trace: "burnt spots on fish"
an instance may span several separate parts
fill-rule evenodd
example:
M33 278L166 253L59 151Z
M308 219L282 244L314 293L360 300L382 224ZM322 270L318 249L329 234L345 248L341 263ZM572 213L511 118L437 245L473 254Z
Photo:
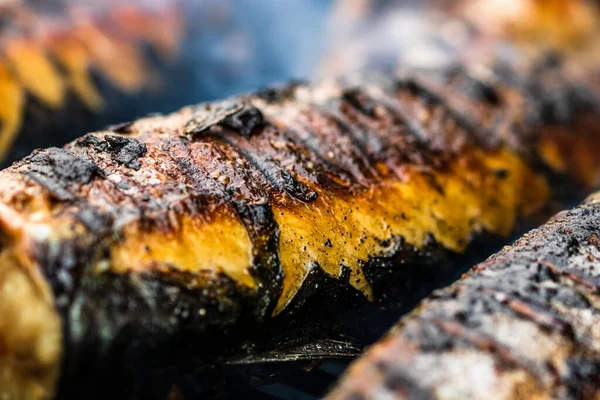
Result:
M499 313L511 313L519 318L535 324L544 331L556 333L570 340L575 340L576 335L574 321L570 321L568 315L561 315L556 309L587 308L590 304L587 299L570 286L555 285L561 282L554 279L554 274L548 274L546 268L539 268L539 264L528 264L523 260L523 267L513 267L510 273L499 272L493 276L480 276L472 290L479 292L502 305L504 307L495 311ZM544 282L550 284L545 286Z
M557 333L571 340L575 340L575 331L572 324L567 320L556 315L553 310L546 305L540 304L533 304L529 302L525 302L517 298L511 298L511 296L506 296L502 300L511 311L525 320L532 322L544 330L544 331Z
M457 65L441 70L437 70L426 75L445 87L456 90L461 94L477 102L483 102L486 106L499 107L504 104L504 98L499 88L494 86L491 80L484 80L474 74L466 67L462 65Z
M87 134L82 137L78 138L75 142L76 145L82 147L91 147L95 150L99 152L106 152L108 148L108 145L106 141L100 139L92 134Z
M171 386L178 378L177 371L197 361L217 358L221 350L234 341L238 330L233 328L242 320L249 324L250 318L245 318L245 312L252 298L239 292L234 282L222 274L193 275L163 268L157 272L115 274L111 273L96 274L90 271L82 276L80 284L71 304L64 312L64 332L65 352L71 356L63 362L58 393L58 398L75 398L80 394L90 390L101 396L125 396L129 398L165 398ZM140 387L136 382L149 382L148 387ZM135 346L131 345L131 337L135 337ZM190 354L197 354L198 358L190 358ZM104 384L111 381L116 386Z
M220 123L230 116L241 111L244 107L242 103L234 100L229 100L218 103L207 103L198 107L193 114L191 119L187 123L185 127L185 133L190 136L201 134L212 127Z
M405 127L407 132L414 138L415 142L420 143L426 146L430 143L430 139L425 127L417 120L411 116L410 116L408 111L404 104L397 98L386 92L380 91L369 90L369 94L378 102L391 112L398 123Z
M76 219L80 221L89 231L95 234L99 234L105 232L110 227L112 218L107 214L101 212L91 207L84 206L76 215Z
M561 68L564 64L565 60L564 55L556 51L551 50L546 52L540 57L536 61L532 69L534 74L544 73L549 70L553 70Z
M485 128L477 124L466 115L450 104L450 100L440 93L421 78L411 77L400 77L396 82L396 89L398 92L407 91L414 96L414 100L422 100L427 110L421 119L431 127L438 123L445 132L453 132L452 136L456 138L456 142L460 143L459 137L464 136L463 141L477 141L479 145L485 144L479 139L493 136L484 132ZM440 107L443 112L444 116L438 116L439 121L436 121L436 107ZM427 116L427 112L431 114Z
M103 177L105 172L92 162L77 157L65 150L57 148L50 148L48 149L35 152L23 160L24 169L21 172L46 189L56 198L61 201L74 200L76 196L71 191L71 185L88 183L96 176Z
M265 202L264 204L237 204L238 212L249 234L252 244L253 262L249 273L259 282L258 289L260 293L257 297L255 311L258 322L270 317L282 291L283 275L279 255L279 228L269 204Z
M364 92L357 88L353 88L347 89L342 93L342 100L346 101L353 107L358 110L365 115L371 118L375 118L376 114L376 103L370 98L364 94Z
M76 141L76 145L82 147L92 147L95 151L109 153L113 160L131 169L138 170L142 167L139 158L145 156L147 149L146 144L133 137L128 137L112 135L105 135L103 140L91 134L87 134Z
M229 116L220 123L221 126L230 129L239 134L246 137L250 136L265 125L265 120L261 111L257 108L253 106L246 106L245 108Z
M561 381L566 388L570 398L583 399L594 398L597 394L597 386L596 382L600 382L600 360L596 357L580 354L569 356L566 362L566 367L561 376Z
M347 137L352 144L355 150L354 154L358 157L360 162L363 166L365 175L374 178L380 176L375 167L375 162L378 158L378 154L374 154L369 151L368 144L373 136L371 133L364 130L339 111L339 101L328 102L324 105L314 105L316 113L323 118L326 124L337 129L342 134Z
M175 168L165 172L171 177L185 183L188 187L187 191L190 195L201 198L211 199L219 204L231 204L233 200L227 191L225 185L219 181L216 175L210 176L217 171L211 171L207 170L202 157L201 149L194 148L183 142L173 143L172 150L168 156ZM198 212L200 210L189 210L192 212Z
M491 106L498 107L504 104L503 98L500 92L492 85L472 75L465 72L462 92L476 100L485 102Z
M92 221L88 219L92 214L85 215L79 212L79 222L86 225L82 220L87 221L89 225L99 228L95 233L89 228L91 234L55 241L51 246L47 243L37 243L34 249L34 257L42 267L42 272L53 290L56 306L63 315L70 305L73 297L79 286L81 276L92 263L96 260L109 257L109 249L106 235L109 231L109 221L105 220L99 221ZM102 226L103 222L107 224Z
M578 85L567 85L551 90L542 92L540 100L538 104L538 110L541 122L548 124L572 124L576 122L584 112L591 112L600 115L600 108L598 104L599 99L588 89Z
M237 150L216 136L208 136L202 141L196 141L186 144L191 159L201 169L206 177L216 181L237 201L247 203L258 203L266 201L270 197L267 189L268 185L260 172L253 168Z
M548 54L539 58L537 63L527 71L516 71L508 65L499 62L494 65L493 71L498 80L517 89L527 100L526 104L528 105L527 122L532 125L569 124L576 120L579 113L586 111L596 113L600 112L598 98L591 89L570 78L562 63L553 59L552 53Z
M316 192L312 191L305 185L301 182L295 179L291 173L286 170L282 169L275 173L279 177L276 176L274 181L282 184L284 190L295 198L301 201L306 202L313 202L318 198L318 194Z
M345 116L366 133L364 145L373 157L387 165L391 170L395 170L398 176L402 176L402 166L408 163L420 165L426 164L437 168L442 166L442 157L440 153L434 156L426 143L420 140L420 134L415 136L414 131L419 131L421 127L412 126L413 122L406 122L401 118L407 118L402 112L398 104L392 105L392 99L384 100L382 96L375 98L361 89L361 96L374 104L378 104L377 113L372 117L367 117L347 102L340 103L340 110Z
M124 165L128 168L139 170L141 167L141 161L138 159L146 154L146 143L141 143L138 139L131 137L115 136L106 134L104 138L108 146L107 150L111 155L112 159L119 163Z
M285 84L275 85L270 86L260 89L256 92L255 96L269 104L279 103L284 101L291 100L294 98L296 90L300 87L308 87L308 81L294 80L290 82Z
M431 323L440 329L443 335L445 335L451 340L461 342L460 344L455 342L455 346L458 344L474 347L483 352L490 354L499 364L508 369L520 369L526 371L533 376L540 380L540 371L530 362L518 356L508 347L495 339L494 337L478 331L476 328L463 326L462 324L452 321L441 319L432 319Z
M354 131L357 132L356 139L368 154L371 160L384 163L389 166L400 166L406 159L399 149L408 143L402 141L402 136L396 135L399 132L393 132L398 126L386 125L382 118L376 118L366 117L365 114L344 102L339 104L338 118L346 120L354 126ZM396 142L399 146L398 148L392 143ZM383 173L381 172L378 167L378 173Z
M198 108L186 125L185 130L186 134L190 136L201 134L214 126L218 125L231 130L245 137L249 137L265 125L265 120L261 111L255 107L242 101L231 100L218 103L210 104L206 104Z
M360 186L367 186L374 180L373 171L362 150L354 142L351 134L339 123L335 123L335 120L319 111L316 107L306 106L294 117L293 121L287 121L286 132L306 148L327 168L342 171L351 177L354 183Z
M314 174L304 169L308 161L293 151L294 145L276 129L271 125L261 135L248 138L226 132L218 137L229 145L245 158L253 167L260 172L272 188L285 192L294 198L303 202L311 202L317 199L317 193L309 189L306 185L295 178L293 174L280 163L284 162L297 172L303 171L305 177L310 178Z

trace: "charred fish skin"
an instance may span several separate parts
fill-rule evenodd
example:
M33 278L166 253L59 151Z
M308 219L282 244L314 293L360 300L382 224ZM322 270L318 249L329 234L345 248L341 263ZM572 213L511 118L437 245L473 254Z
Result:
M248 351L238 345L251 335L295 336L285 321L302 320L318 299L349 298L339 306L353 308L388 294L403 297L441 272L446 254L458 253L483 232L498 236L509 235L517 220L535 214L552 196L550 186L582 189L598 183L598 95L555 64L536 65L534 70L508 69L515 79L488 84L501 100L496 106L484 104L463 87L464 70L456 70L442 86L454 89L454 101L440 89L440 71L364 79L360 85L350 80L302 84L218 103L189 107L171 115L151 117L108 131L94 132L64 147L39 150L1 173L0 220L2 231L3 286L16 289L2 291L4 312L22 321L2 327L1 389L8 398L75 398L91 391L95 397L164 398L174 383L185 381L225 356ZM402 264L419 265L430 265L424 273L414 276L396 293L384 284L404 275ZM314 317L312 332L331 329L337 310L334 304ZM558 153L557 157L544 157L544 149L557 143L569 131L571 147L588 151ZM472 129L487 126L473 117L495 119L500 115L520 129ZM539 110L559 106L577 118L555 120ZM40 310L40 316L22 312L29 309Z
M404 318L378 343L368 350L364 356L352 365L336 388L328 395L329 399L358 398L433 398L438 399L473 398L513 399L522 398L554 398L583 399L596 398L599 392L600 356L598 345L598 297L599 285L597 267L599 252L598 230L600 215L600 198L597 192L576 208L558 214L546 224L532 231L476 267L460 281L445 289L435 292L418 307L413 314Z

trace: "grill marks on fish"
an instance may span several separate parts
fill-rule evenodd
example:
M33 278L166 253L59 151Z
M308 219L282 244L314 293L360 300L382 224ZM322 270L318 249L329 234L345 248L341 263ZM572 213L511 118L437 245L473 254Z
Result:
M446 289L436 292L422 303L415 314L405 318L379 343L351 367L339 386L328 397L334 399L356 396L367 398L385 389L387 377L400 372L409 383L398 382L402 387L400 398L410 398L414 393L413 387L425 388L435 399L449 394L458 397L520 398L524 395L542 398L593 398L599 394L600 360L599 332L600 303L597 265L600 255L597 245L597 227L600 220L599 194L595 194L575 209L558 214L550 222L531 232L475 268L460 281ZM383 361L386 365L375 375L371 371Z
M398 77L365 79L361 84L331 81L310 85L294 85L273 95L247 96L221 105L189 107L171 115L146 118L127 125L125 133L117 129L88 135L62 149L44 150L0 173L8 188L0 194L3 207L15 212L0 212L0 223L30 250L25 253L47 276L63 319L65 354L87 348L112 348L139 331L148 355L160 355L169 371L178 358L162 356L177 348L177 333L205 338L193 352L214 358L224 349L207 343L224 343L244 336L246 331L299 312L315 298L343 293L355 304L378 298L382 282L399 270L407 253L434 266L450 252L463 252L471 239L483 231L498 235L509 235L517 219L532 214L550 198L549 180L553 165L542 168L530 162L537 154L528 142L496 140L493 128L484 134L474 128L480 121L459 122L472 116L434 88L434 77L424 74L417 78L428 85L430 93L398 86ZM92 372L79 380L78 366L87 360L67 359L61 389L69 393L83 387L104 393L109 387L98 387ZM597 123L586 136L575 130L571 140L591 146L599 130ZM108 366L98 373L110 376L127 367L105 359ZM586 156L563 160L567 164L591 165L594 161ZM549 134L532 126L531 130L539 140ZM178 303L176 290L192 294ZM464 105L477 104L466 90ZM161 310L155 320L150 316L152 309ZM145 317L138 320L132 310L139 310ZM513 96L527 96L524 88ZM573 84L564 80L565 92Z
M410 110L404 119L420 121L419 131L443 142L454 141L459 144L444 147L453 149L453 156L436 157L448 162L467 145L477 148L475 123L466 121L439 95L412 80L394 81L392 87L382 88L388 99L383 105L367 91L352 88L341 96L345 109L338 97L341 87L295 87L285 100L262 105L261 100L248 99L237 105L232 101L215 106L204 106L189 118L185 132L192 135L189 139L170 138L160 145L162 150L170 153L169 158L174 167L169 175L154 178L159 184L169 177L182 180L172 174L181 174L185 182L180 195L203 198L200 202L214 204L210 210L222 208L234 224L241 224L240 215L248 213L248 203L270 204L283 236L281 248L285 248L287 234L294 232L287 240L295 245L304 239L294 233L304 217L315 220L318 214L333 214L326 221L334 226L343 226L352 211L358 211L358 217L350 218L356 224L377 225L364 230L354 248L363 246L365 241L375 240L357 259L358 263L352 269L362 283L360 287L368 293L366 278L360 278L360 260L366 261L378 242L388 240L397 234L408 235L416 246L424 240L418 236L439 229L437 220L445 216L442 210L421 228L409 233L399 225L403 222L386 222L385 218L398 219L386 210L383 223L371 221L350 197L339 206L333 196L343 191L354 193L365 190L387 196L393 193L408 202L412 195L397 186L388 195L375 188L377 181L389 179L388 169L377 157L377 149L385 149L395 156L385 160L401 178L412 179L444 196L444 185L449 185L452 194L453 185L464 186L455 182L426 162L434 157L436 145L414 133L389 113L391 103L395 109ZM92 136L79 142L81 146L89 143L94 151L107 151L116 162L137 170L141 168L146 145L134 137L104 134L103 141ZM339 274L339 261L316 261L319 257L313 254L310 260L282 268L289 281L295 270L303 271L289 289L288 302L314 262L333 275ZM472 225L451 233L434 233L434 237L448 247L459 251L476 225ZM342 261L350 240L340 231L335 247L328 237L314 243L332 243L333 253ZM492 232L507 233L512 223L501 225L491 220L481 223ZM247 274L252 263L242 256L234 269ZM293 211L304 209L298 201L314 205L315 214ZM135 190L134 180L119 179L118 185L126 192L129 184ZM370 103L367 112L352 98L358 95ZM428 172L421 178L411 177L413 165ZM349 110L358 108L363 124L356 124L357 114L348 119ZM509 221L514 221L521 205L513 204ZM252 277L233 273L252 288ZM475 157L468 157L477 169L484 166ZM368 137L373 138L375 148L370 149L367 143ZM443 136L440 132L453 132L452 139ZM526 176L530 173L524 168L516 173ZM539 194L538 203L545 198L544 189ZM136 147L133 152L120 153L129 147ZM294 220L292 229L287 229L288 220ZM118 177L130 175L119 169ZM290 211L293 217L278 218ZM138 213L142 215L147 205L142 205ZM263 117L263 113L274 121L274 125ZM381 127L394 135L383 135ZM175 216L171 226L180 223ZM296 252L300 249L293 247L288 254ZM160 151L152 153L160 160ZM423 219L417 211L414 218ZM135 131L135 126L128 126L128 130ZM499 154L499 163L506 156ZM250 135L259 128L260 134ZM537 187L545 187L541 180ZM453 222L450 229L457 229ZM354 262L347 260L342 265ZM317 232L306 232L310 236Z

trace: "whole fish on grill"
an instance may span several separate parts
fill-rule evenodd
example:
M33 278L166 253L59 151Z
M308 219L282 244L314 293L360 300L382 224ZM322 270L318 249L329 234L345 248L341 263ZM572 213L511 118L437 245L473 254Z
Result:
M0 173L0 259L0 393L5 398L76 398L85 397L162 398L177 392L193 396L207 367L267 351L275 344L345 332L345 322L358 310L372 304L402 303L432 288L435 281L458 270L460 256L474 243L486 244L494 237L509 237L518 221L531 222L551 201L572 199L597 184L600 177L600 117L596 63L581 55L542 51L517 58L505 54L502 40L496 52L481 33L480 59L458 60L435 69L405 68L393 73L325 80L311 84L298 82L219 102L188 107L171 115L148 117L114 129L90 133L65 147L39 150Z
M435 292L418 307L413 314L402 319L386 336L350 367L338 385L329 395L328 399L551 399L596 399L600 394L600 283L598 271L600 256L600 196L597 192L576 208L559 213L546 224L532 231L476 267L451 287Z

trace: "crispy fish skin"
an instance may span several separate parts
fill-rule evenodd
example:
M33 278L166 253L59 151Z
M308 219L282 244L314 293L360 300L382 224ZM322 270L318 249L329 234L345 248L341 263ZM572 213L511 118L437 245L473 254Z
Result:
M3 312L22 322L3 325L0 331L0 373L2 395L9 398L76 398L84 393L97 397L116 395L131 398L165 398L176 381L201 372L207 362L242 350L235 344L252 333L294 336L293 321L310 321L309 327L321 331L339 313L388 296L401 298L442 274L448 255L463 252L471 241L486 234L507 236L517 221L535 214L562 189L569 195L598 183L600 121L596 94L579 75L572 75L561 60L554 57L526 68L492 65L503 78L481 81L463 67L366 78L293 84L226 101L185 108L173 115L152 117L85 136L63 148L39 150L0 173L0 217L3 269L0 296ZM541 143L560 147L567 133L569 148L548 158Z
M374 398L421 399L548 399L553 398L576 399L594 399L600 396L600 307L598 264L600 257L600 244L598 228L600 224L600 194L596 193L574 209L561 212L543 226L532 231L476 267L458 282L447 288L435 292L410 315L401 320L386 336L350 367L328 399L370 399Z

